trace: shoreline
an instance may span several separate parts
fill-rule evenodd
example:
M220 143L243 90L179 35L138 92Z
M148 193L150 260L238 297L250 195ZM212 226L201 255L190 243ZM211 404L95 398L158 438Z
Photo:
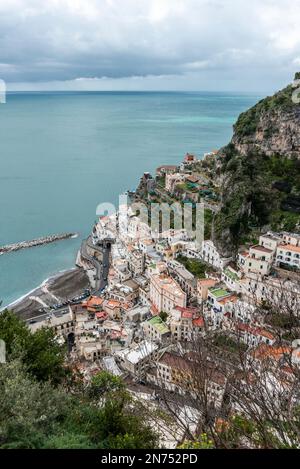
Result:
M59 277L64 275L64 274L75 270L77 268L75 267L71 268L62 270L56 273L47 278L39 285L10 303L0 309L0 313L6 309L12 308L12 307L16 306L28 297L35 293L49 282Z
M61 301L63 301L68 297L73 297L81 294L84 288L90 288L89 280L83 269L75 266L75 267L58 272L43 281L41 284L9 304L0 308L0 314L7 309L11 310L20 317L27 320L35 317L41 314L40 309L43 308L49 307Z

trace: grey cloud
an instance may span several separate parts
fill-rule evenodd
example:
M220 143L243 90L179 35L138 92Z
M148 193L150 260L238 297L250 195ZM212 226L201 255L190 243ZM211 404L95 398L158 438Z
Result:
M211 70L226 76L238 68L244 69L248 67L249 75L264 73L267 67L280 73L294 69L300 56L300 36L297 20L300 16L300 6L298 0L254 0L250 3L245 0L209 1L201 0L44 0L0 0L0 77L9 82L29 82L74 80L78 77L100 77L105 76L115 79L133 76L164 75L181 76L189 72L206 73L209 81Z

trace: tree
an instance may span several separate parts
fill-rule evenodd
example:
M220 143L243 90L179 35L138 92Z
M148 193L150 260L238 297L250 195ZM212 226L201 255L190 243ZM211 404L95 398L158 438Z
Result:
M159 314L159 316L162 320L163 321L165 322L167 320L168 316L168 315L165 311L161 311Z
M49 380L56 384L62 381L66 376L67 370L64 365L65 353L65 348L57 342L54 331L52 329L43 327L30 336L30 340L26 348L24 355L24 361L27 366L29 372L31 372L39 381L47 381Z
M119 377L112 374L106 371L101 371L92 377L90 385L88 391L90 396L99 399L103 395L113 392L122 390L126 389L123 380Z
M102 397L100 402L91 401L86 394L67 393L64 389L55 387L50 382L39 382L25 369L24 365L20 359L16 359L0 366L0 448L134 448L155 448L158 442L156 433L152 430L139 406L135 407L130 394L118 386L113 390L101 390Z
M299 284L288 279L284 281L274 278L265 280L262 290L266 296L264 302L258 301L256 288L250 295L249 315L261 325L271 317L273 322L272 331L274 346L262 342L258 345L246 344L238 329L225 332L228 339L223 340L219 333L206 328L205 337L194 337L192 343L181 345L177 352L178 358L174 363L176 382L177 390L170 392L163 377L160 377L160 398L188 442L201 442L201 435L205 433L216 448L300 448L300 368L298 362L294 360L297 344L292 345L293 340L300 337L299 317L300 307ZM242 312L236 304L233 317L240 318Z
M0 338L6 343L7 359L16 358L21 358L28 371L39 380L44 381L51 381L56 384L66 377L67 370L64 365L65 351L65 347L59 344L56 339L53 329L43 327L34 333L30 331L26 324L13 313L9 311L5 311L0 317Z
M24 322L19 319L16 315L6 309L4 312L0 314L0 338L5 341L6 347L6 352L8 356L19 354L22 349L27 346L30 340L30 332L28 328Z

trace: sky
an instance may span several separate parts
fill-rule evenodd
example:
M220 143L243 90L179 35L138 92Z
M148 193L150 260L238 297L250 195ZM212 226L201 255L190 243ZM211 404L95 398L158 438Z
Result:
M292 81L295 72L300 70L300 0L75 0L0 0L0 78L6 82L8 90L161 90L262 91L273 91Z

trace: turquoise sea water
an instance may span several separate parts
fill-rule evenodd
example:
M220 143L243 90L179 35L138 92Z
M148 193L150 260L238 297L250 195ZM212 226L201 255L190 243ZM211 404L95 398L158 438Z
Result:
M0 105L0 245L66 231L79 232L80 238L0 256L0 300L7 304L39 285L44 279L57 272L74 266L74 262L81 238L88 234L94 221L97 204L107 201L117 203L119 194L125 190L135 188L142 173L146 171L153 172L158 165L179 163L186 152L194 153L201 157L203 153L222 146L228 142L232 134L232 125L239 114L257 101L259 97L252 94L210 93L180 93L100 92L96 93L26 93L8 94L6 105Z

